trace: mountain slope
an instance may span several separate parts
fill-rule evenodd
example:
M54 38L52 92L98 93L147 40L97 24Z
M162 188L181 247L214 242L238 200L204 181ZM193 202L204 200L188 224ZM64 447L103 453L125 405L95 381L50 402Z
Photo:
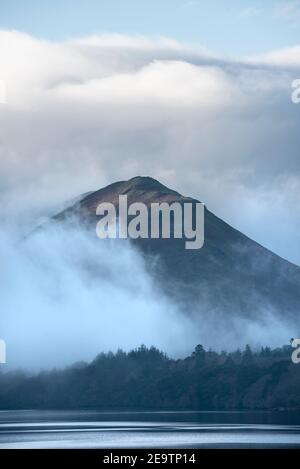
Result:
M201 250L185 250L183 239L138 239L131 242L144 254L152 273L164 291L185 309L186 313L195 316L200 309L208 314L227 315L239 317L255 318L263 321L270 316L282 317L293 322L298 321L298 312L300 308L300 268L281 258L260 245L226 223L205 208L205 244ZM63 222L77 217L81 223L94 231L99 218L96 215L96 208L100 202L110 202L118 206L118 195L127 193L128 203L143 202L148 205L152 202L196 202L196 200L182 195L149 177L136 177L127 181L117 182L97 191L90 193L62 212L53 217L54 221Z

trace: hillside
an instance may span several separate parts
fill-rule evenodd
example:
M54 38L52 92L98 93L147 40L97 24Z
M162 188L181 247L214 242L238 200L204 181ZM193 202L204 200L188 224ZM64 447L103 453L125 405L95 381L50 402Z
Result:
M131 241L145 256L149 269L163 290L185 310L187 314L196 316L199 308L207 310L207 314L227 315L239 317L248 317L264 320L264 316L270 315L284 318L294 324L298 322L300 306L300 268L274 254L229 225L205 208L205 244L201 250L185 250L183 239L139 239ZM127 193L128 203L143 202L148 205L152 202L196 202L196 200L182 195L149 177L136 177L127 181L120 181L84 196L65 210L53 217L53 221L62 223L76 219L83 226L87 227L94 234L97 221L96 208L100 202L110 202L118 206L118 195Z

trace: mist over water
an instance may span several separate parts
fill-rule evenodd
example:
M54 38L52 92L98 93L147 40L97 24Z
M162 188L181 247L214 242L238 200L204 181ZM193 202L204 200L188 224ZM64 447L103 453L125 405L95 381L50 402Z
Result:
M143 343L148 346L154 345L172 356L182 357L191 353L197 343L201 343L207 348L231 350L246 344L275 346L284 344L295 332L292 327L275 319L270 311L258 305L263 314L258 321L241 319L234 315L225 318L210 310L207 305L197 305L192 315L185 315L171 299L166 297L148 272L143 258L131 245L129 240L99 240L93 232L89 233L81 227L50 223L21 240L15 226L5 225L0 232L0 255L1 259L0 274L1 289L0 302L0 336L7 343L7 369L22 368L35 370L45 368L66 366L78 361L90 361L101 351L115 351L119 348L126 350L136 347Z

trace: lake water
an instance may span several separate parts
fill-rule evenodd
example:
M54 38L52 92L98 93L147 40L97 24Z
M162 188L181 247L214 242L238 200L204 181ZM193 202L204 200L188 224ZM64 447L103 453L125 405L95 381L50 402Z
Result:
M233 448L243 447L247 448L266 447L300 447L300 414L293 412L109 412L87 411L45 411L28 410L24 411L0 411L0 448L183 448L219 448L226 447Z

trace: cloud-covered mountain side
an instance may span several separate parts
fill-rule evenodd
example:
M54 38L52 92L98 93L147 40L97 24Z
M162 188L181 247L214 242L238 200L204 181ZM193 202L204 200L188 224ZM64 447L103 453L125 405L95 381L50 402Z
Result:
M185 249L185 239L137 239L130 242L143 254L148 269L160 288L191 317L196 318L205 314L216 321L230 319L242 320L254 319L263 324L267 325L283 319L294 327L298 322L300 302L300 268L273 253L224 222L205 207L205 241L202 249ZM149 206L153 202L181 203L190 202L194 204L198 201L184 196L149 177L136 177L126 181L117 182L85 196L52 218L52 223L75 223L88 228L92 236L96 237L95 229L100 217L96 215L96 209L100 202L112 202L118 211L119 195L127 195L129 204L133 202L143 202ZM98 243L102 244L108 241L99 239Z

